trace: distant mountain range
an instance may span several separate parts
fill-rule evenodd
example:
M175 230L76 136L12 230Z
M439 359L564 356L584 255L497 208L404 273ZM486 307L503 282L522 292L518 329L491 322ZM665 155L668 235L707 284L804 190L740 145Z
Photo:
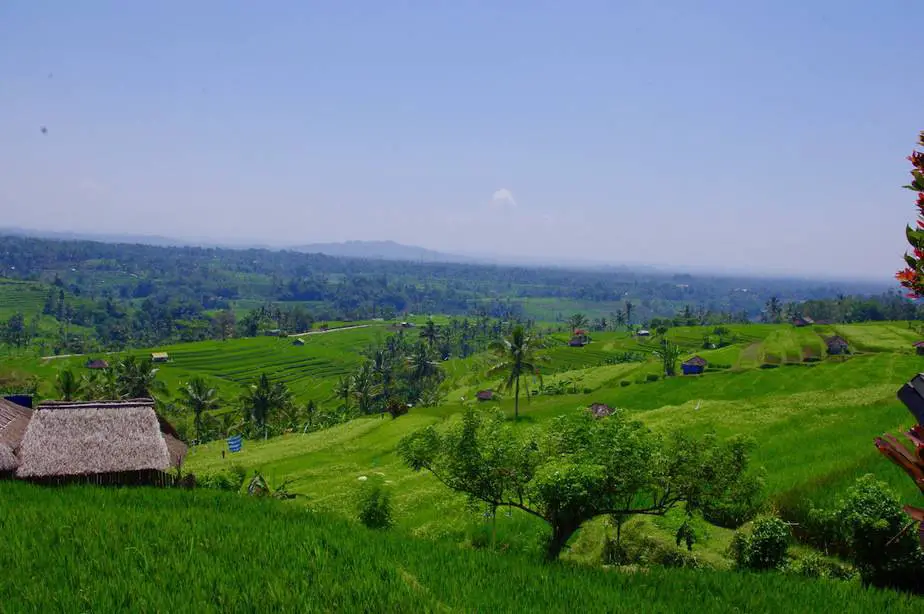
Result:
M440 252L416 246L410 246L391 241L363 241L356 240L337 243L317 243L287 248L296 251L307 253L319 253L332 256L341 257L387 260L397 260L419 262L449 262L458 263L477 262L474 258Z

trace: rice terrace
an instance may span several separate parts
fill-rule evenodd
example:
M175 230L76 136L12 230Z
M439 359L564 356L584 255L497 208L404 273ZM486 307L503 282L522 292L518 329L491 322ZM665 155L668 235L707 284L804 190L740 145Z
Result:
M528 3L363 4L179 7L162 4L4 6L0 27L4 111L0 118L0 389L0 614L70 612L745 612L917 613L924 611L924 168L920 81L908 69L924 7L667 2L576 6Z

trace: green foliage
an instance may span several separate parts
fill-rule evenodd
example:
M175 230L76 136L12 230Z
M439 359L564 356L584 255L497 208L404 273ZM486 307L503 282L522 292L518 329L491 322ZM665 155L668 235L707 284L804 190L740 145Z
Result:
M203 436L203 414L219 406L220 400L217 389L209 384L201 377L193 377L179 389L181 402L194 416L194 424L196 440L201 443Z
M228 469L199 475L196 475L196 485L200 487L236 492L240 492L247 475L246 468L238 464L233 464Z
M910 530L908 517L903 513L899 499L883 482L877 481L871 474L863 477L851 488L834 513L834 517L849 547L849 555L865 583L883 587L889 587L920 592L924 591L924 577L920 574L924 564L924 556L915 531Z
M366 480L363 480L359 490L357 505L357 512L360 522L367 527L373 529L387 529L393 525L391 496L381 476L374 475L370 476L360 476Z
M515 418L519 418L518 410L521 379L528 396L530 389L530 378L536 378L541 386L542 382L542 376L537 363L545 358L534 353L540 344L535 337L526 331L522 325L516 325L509 336L492 344L491 349L499 361L488 372L489 377L503 375L504 379L501 385L502 390L514 389L514 410Z
M786 557L790 535L789 526L782 520L773 516L764 516L755 520L750 533L740 531L735 534L731 547L732 555L737 565L742 568L762 571L782 569L786 561Z
M665 377L672 377L676 375L677 364L682 352L680 346L669 341L664 340L662 344L654 351L654 355L661 361L662 365L663 373Z
M416 539L400 533L370 531L349 522L266 499L256 499L207 490L181 491L145 489L49 489L13 482L0 483L0 500L17 502L15 506L0 505L4 544L0 551L0 604L8 612L100 612L269 611L430 612L444 610L475 612L572 611L591 612L811 611L919 613L921 603L898 594L865 590L849 583L822 583L791 576L757 576L725 572L653 569L645 573L616 574L572 565L543 566L512 553L505 556Z
M61 400L68 401L74 400L79 390L79 382L73 370L65 368L59 371L56 380L56 390Z
M448 487L490 505L514 507L548 522L551 532L546 556L556 559L572 535L587 521L601 515L662 514L683 503L691 513L727 495L745 476L746 463L725 462L726 457L734 457L728 447L744 450L742 443L720 444L715 436L695 438L676 432L666 444L637 421L630 421L621 409L598 421L585 412L554 418L545 428L525 433L514 429L499 412L478 412L470 409L443 431L429 427L403 438L398 451L412 470L427 469Z

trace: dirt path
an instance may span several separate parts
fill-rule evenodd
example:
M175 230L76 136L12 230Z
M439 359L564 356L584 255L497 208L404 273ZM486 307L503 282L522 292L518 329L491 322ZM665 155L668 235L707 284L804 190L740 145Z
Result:
M288 335L288 337L302 337L311 335L332 333L335 332L349 330L365 328L373 326L369 324L364 324L358 325L334 328L326 330L314 330L302 333Z

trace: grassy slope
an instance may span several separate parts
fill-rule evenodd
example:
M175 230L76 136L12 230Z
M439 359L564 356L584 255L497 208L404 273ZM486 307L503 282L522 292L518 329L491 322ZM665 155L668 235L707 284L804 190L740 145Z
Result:
M575 411L596 400L628 409L658 431L680 428L693 432L716 431L723 436L746 433L758 440L754 463L767 469L769 494L787 515L797 516L810 506L829 503L860 475L872 471L911 500L918 495L908 479L876 453L871 438L887 430L895 432L910 424L910 416L894 395L900 384L920 369L922 359L904 350L857 355L846 361L711 373L698 377L681 377L622 387L617 384L625 377L633 378L638 370L652 370L652 364L613 365L562 372L548 376L549 381L564 376L593 391L588 394L540 396L521 402L524 428L565 412ZM264 470L272 479L293 478L293 488L310 496L320 507L343 514L352 514L351 499L358 476L379 470L393 483L399 524L414 534L462 539L484 525L477 511L468 511L462 498L448 494L443 487L426 475L413 474L402 466L394 451L400 437L414 429L456 415L464 405L451 395L449 404L433 409L417 409L399 420L367 418L324 432L246 444L243 453L221 460L219 441L193 452L187 464L192 471L213 470L233 461ZM498 521L500 540L529 550L544 527L515 513ZM809 330L792 331L789 327L743 326L738 347L769 343L779 347L790 339L816 334ZM599 342L620 351L640 344L624 336L614 335ZM678 329L673 333L701 339L701 332ZM499 407L512 414L512 399L500 400ZM600 528L589 530L585 539L598 541ZM579 537L573 548L577 553L588 548ZM580 357L588 348L566 348ZM554 359L563 369L566 360ZM893 325L885 324L880 326L887 332Z
M17 501L17 506L0 506L0 530L5 538L0 557L0 612L133 612L342 611L395 612L465 611L511 612L515 611L648 612L711 611L920 612L921 600L862 588L855 584L815 581L785 576L655 569L644 573L618 573L566 565L545 566L514 555L462 550L446 544L431 544L394 534L377 534L340 520L275 503L203 491L52 489L0 482L0 499Z

